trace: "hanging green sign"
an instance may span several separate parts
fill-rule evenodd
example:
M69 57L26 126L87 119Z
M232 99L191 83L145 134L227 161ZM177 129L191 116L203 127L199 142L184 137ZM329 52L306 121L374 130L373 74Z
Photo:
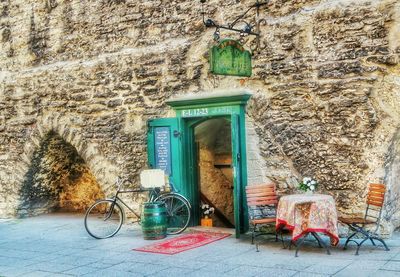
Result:
M241 44L238 41L230 39L224 39L217 45L212 47L210 53L210 69L211 73L218 75L222 75L243 76L250 77L252 72L251 59L251 53L243 48Z

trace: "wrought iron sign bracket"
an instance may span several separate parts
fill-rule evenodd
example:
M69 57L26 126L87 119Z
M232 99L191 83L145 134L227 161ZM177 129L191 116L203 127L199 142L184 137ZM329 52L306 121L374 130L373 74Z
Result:
M204 2L205 4L206 0L199 0L202 4L202 9L201 13L203 18L203 22L206 27L211 28L215 28L214 36L214 40L218 42L220 39L220 29L224 29L226 30L240 33L240 42L243 46L245 36L252 35L256 37L254 46L250 48L254 52L260 51L260 24L266 24L265 19L258 19L260 7L267 5L269 1L260 2L257 0L253 5L249 6L247 10L236 18L233 22L226 25L221 25L209 18L205 20ZM255 23L248 22L243 19L252 9L256 9L256 16ZM239 22L245 23L243 28L236 27Z

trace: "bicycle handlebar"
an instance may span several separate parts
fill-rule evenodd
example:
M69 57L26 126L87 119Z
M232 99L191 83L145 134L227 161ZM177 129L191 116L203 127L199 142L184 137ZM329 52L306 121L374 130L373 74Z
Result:
M121 182L121 178L118 176L116 180L117 188L118 186L117 191L120 191L121 187L123 182Z
M127 183L131 184L131 182L130 181L126 179L125 180L121 179L123 178L117 177L115 184L117 184L117 191L121 191L122 188L123 190L123 186Z
M124 180L118 176L115 183L117 186L117 191L121 191L121 190L126 183L133 184L128 180L126 179ZM167 182L164 186L165 188L168 184L170 188L172 192L178 192L175 187L175 186L171 180L168 180L168 183Z

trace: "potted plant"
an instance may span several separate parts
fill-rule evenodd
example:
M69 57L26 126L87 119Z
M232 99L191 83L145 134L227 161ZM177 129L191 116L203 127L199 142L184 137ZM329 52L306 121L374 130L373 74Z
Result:
M308 194L313 194L316 189L317 189L318 185L317 181L313 179L310 177L304 177L302 181L302 182L299 183L298 188L303 191L307 193Z
M210 207L210 205L208 204L202 203L201 205L202 217L201 222L201 226L210 227L214 226L213 225L212 220L213 219L209 217L214 213L215 209L214 207Z

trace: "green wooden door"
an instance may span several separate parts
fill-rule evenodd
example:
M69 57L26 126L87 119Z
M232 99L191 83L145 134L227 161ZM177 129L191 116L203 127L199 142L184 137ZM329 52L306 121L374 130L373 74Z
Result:
M240 162L241 156L240 123L240 119L239 115L233 114L231 118L232 146L232 155L233 175L234 197L234 209L235 229L236 237L238 238L240 237L241 229L243 225L242 218L241 213L242 215L242 191L241 160Z
M162 118L158 119L153 119L148 121L148 127L147 144L148 148L147 152L148 156L148 164L149 168L163 169L169 177L170 183L172 183L177 191L182 192L182 150L181 137L180 122L178 118Z

